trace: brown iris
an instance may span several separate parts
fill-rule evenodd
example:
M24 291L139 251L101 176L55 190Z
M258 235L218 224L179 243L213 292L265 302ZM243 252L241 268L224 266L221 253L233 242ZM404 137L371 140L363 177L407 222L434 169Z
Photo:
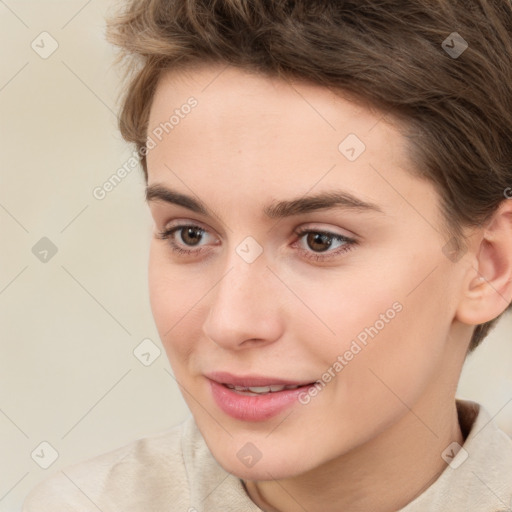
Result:
M330 235L319 233L309 233L307 236L307 242L309 247L314 250L318 250L320 252L327 250L331 246L332 240Z
M196 245L201 239L203 235L201 229L193 227L189 227L181 230L181 238L186 245Z

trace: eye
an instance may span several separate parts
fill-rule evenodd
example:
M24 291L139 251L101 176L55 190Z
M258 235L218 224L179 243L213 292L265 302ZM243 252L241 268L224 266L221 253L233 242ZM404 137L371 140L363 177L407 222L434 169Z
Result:
M196 225L188 225L182 224L167 228L157 234L158 239L168 240L171 250L179 254L184 254L188 255L202 253L202 245L199 244L205 239L205 236L210 234L204 229ZM193 249L187 249L186 247L189 247ZM176 240L178 238L178 243ZM195 249L194 247L199 247Z
M306 258L316 261L322 261L331 259L353 248L358 243L355 239L339 234L321 230L317 230L305 228L302 228L294 232L299 238L300 245L299 250Z
M357 240L345 236L340 234L327 231L308 228L302 228L294 232L300 240L291 245L294 246L299 245L298 250L302 256L310 260L317 261L326 261L336 257L351 249L357 244ZM208 250L204 246L208 244L208 237L214 237L207 230L199 226L191 224L181 224L169 227L158 233L157 237L163 240L167 240L172 252L185 256L197 256L205 250ZM219 242L214 241L214 245L218 245Z

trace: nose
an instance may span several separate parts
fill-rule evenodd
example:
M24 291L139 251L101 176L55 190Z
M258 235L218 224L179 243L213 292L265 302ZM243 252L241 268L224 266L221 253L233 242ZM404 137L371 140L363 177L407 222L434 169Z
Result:
M255 262L247 263L235 253L233 258L230 258L223 276L209 294L209 311L203 326L203 333L218 345L224 348L234 350L257 346L263 346L274 342L282 336L283 313L279 301L283 290L279 290L280 282L271 271L267 268L265 259L261 256Z

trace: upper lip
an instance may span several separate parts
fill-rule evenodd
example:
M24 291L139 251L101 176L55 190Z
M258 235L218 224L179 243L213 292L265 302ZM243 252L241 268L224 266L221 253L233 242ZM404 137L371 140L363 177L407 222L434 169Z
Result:
M226 372L214 372L205 374L206 377L221 384L228 384L236 386L249 387L267 386L274 385L297 386L312 384L315 380L291 380L274 377L270 377L257 375L236 375Z

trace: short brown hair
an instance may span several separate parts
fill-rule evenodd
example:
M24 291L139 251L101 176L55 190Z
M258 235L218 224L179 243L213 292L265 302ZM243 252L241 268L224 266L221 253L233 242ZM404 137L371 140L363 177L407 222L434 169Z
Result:
M507 195L512 183L512 7L510 0L272 0L127 0L121 10L107 20L107 40L121 48L120 59L129 58L128 81L119 120L119 128L125 141L136 143L147 182L146 144L149 114L158 79L163 71L197 63L224 63L269 76L300 79L345 92L405 122L410 154L416 165L415 174L431 181L440 195L446 232L452 237L448 242L458 255L464 250L463 227L481 226L488 221ZM472 352L498 321L499 317L475 327L468 351Z

